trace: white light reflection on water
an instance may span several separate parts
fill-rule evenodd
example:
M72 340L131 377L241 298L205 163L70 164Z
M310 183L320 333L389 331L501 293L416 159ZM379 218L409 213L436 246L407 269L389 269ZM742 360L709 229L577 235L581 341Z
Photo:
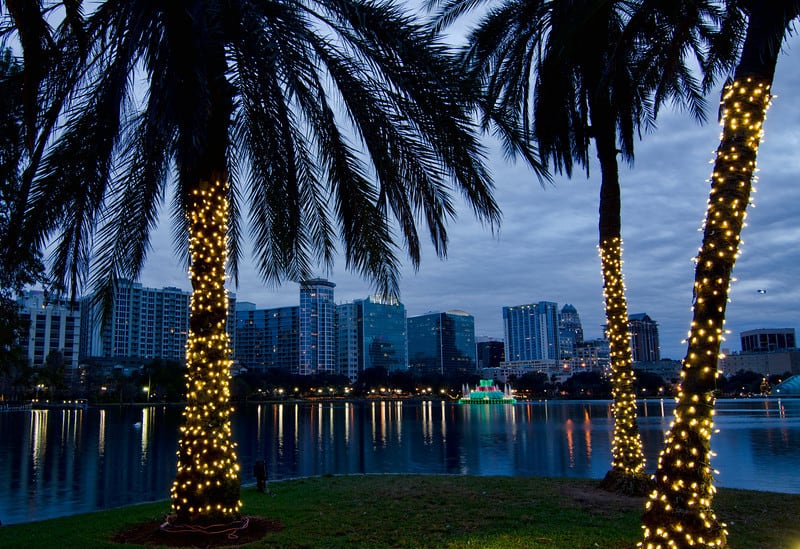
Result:
M350 444L351 431L352 425L352 419L354 412L354 408L352 403L346 401L345 405L344 424L344 428L345 444L348 445Z
M334 441L334 412L333 403L331 403L328 410L329 414L329 441L332 445Z
M36 479L42 466L42 457L46 454L47 439L47 435L49 410L37 410L31 410L31 424L32 438L31 436L33 475Z
M398 444L402 444L403 424L402 418L403 416L403 402L399 400L395 402L396 430L396 441Z
M147 464L149 453L148 451L150 442L152 425L155 409L154 407L146 407L142 409L141 422L141 427L140 431L141 435L141 452L140 463L144 468Z
M101 408L99 416L98 441L98 453L101 460L105 453L105 447L106 425L106 410Z

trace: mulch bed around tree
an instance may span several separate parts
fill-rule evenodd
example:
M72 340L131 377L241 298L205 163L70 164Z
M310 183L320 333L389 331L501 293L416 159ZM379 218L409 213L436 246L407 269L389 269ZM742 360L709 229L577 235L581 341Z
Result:
M113 537L112 541L117 543L161 546L172 547L195 547L204 548L235 547L260 540L272 532L281 531L284 526L282 522L264 517L248 517L247 527L232 533L218 533L210 534L194 531L172 531L160 528L165 521L155 519L131 525Z

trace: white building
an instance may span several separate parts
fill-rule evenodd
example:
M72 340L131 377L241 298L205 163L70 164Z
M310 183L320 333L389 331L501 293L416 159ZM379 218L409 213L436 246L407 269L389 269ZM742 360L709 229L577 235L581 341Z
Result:
M48 299L43 291L27 291L20 295L17 301L20 308L19 313L22 318L30 322L28 331L21 336L20 343L33 368L43 367L48 355L54 351L60 351L64 358L65 369L77 369L79 362L80 314L78 305L62 299Z

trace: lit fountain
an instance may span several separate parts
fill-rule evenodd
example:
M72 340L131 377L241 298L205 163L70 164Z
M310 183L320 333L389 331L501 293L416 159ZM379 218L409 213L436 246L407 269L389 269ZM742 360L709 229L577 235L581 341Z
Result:
M508 385L505 386L505 391L501 391L492 380L488 380L482 379L474 390L469 390L466 384L462 390L462 394L469 395L459 399L459 404L512 404L517 401L511 395L511 391Z

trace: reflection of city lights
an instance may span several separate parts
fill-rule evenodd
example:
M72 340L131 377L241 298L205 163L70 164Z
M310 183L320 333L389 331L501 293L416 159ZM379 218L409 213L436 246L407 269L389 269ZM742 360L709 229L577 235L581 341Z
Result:
M354 405L350 402L345 402L344 425L345 446L349 445L350 438L352 426L352 417L354 413Z
M106 420L106 413L105 409L100 409L99 416L99 422L98 445L98 452L101 457L103 457L105 452L105 442Z
M47 431L49 410L41 410L35 409L31 411L32 453L31 451L34 474L41 468L43 458L46 452L47 438Z
M155 409L151 407L142 408L141 449L141 463L144 467L148 460L148 455L151 425Z
M575 467L575 456L573 434L573 423L571 419L567 419L564 426L566 434L569 460L568 461L568 467L571 469Z

